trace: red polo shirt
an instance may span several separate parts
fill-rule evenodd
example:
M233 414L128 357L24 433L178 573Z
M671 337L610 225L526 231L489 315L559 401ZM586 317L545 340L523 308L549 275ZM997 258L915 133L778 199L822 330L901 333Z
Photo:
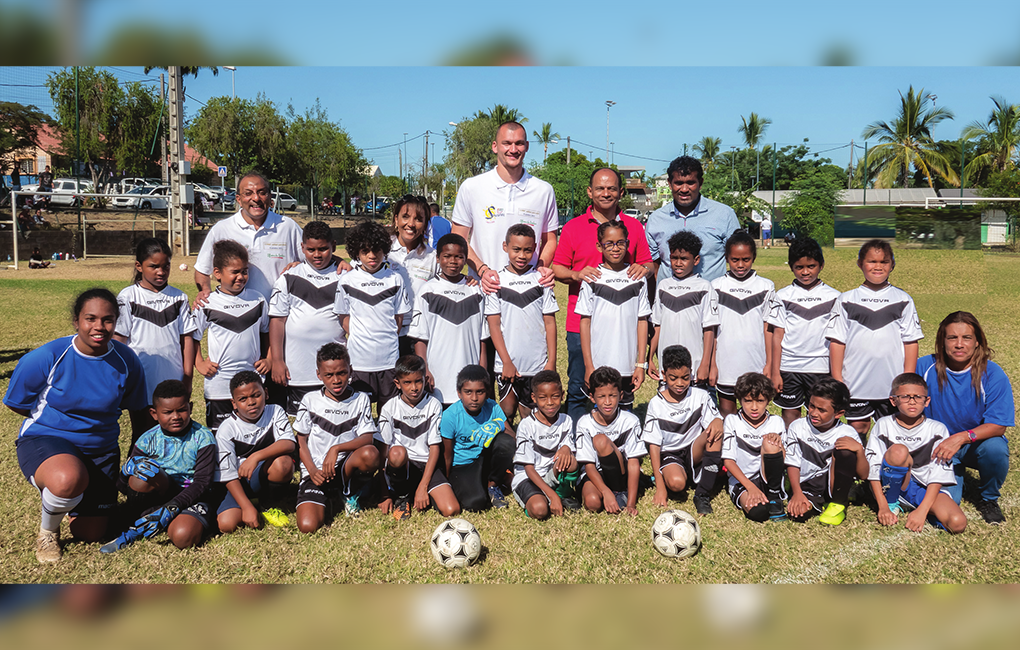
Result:
M593 216L590 205L587 212L572 219L563 226L552 263L564 266L573 271L579 271L589 266L596 267L602 263L602 254L597 247L597 228L602 224ZM638 220L621 213L616 217L623 222L628 232L628 259L630 263L646 264L652 261L643 226ZM574 312L580 288L580 282L571 282L569 286L568 309L566 324L566 332L579 332L579 316Z

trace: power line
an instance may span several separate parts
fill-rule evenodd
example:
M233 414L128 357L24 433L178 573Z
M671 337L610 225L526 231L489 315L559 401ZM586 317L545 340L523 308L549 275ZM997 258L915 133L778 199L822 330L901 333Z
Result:
M400 141L393 144L367 148L362 148L362 151L367 151L383 149L395 147L402 146L404 141ZM407 142L412 142L419 139L423 138L425 134L423 131L420 135L408 139Z

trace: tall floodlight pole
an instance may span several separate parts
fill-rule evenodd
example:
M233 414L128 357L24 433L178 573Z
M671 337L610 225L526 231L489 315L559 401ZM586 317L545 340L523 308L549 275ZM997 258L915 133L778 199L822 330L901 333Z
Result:
M232 102L236 98L235 89L235 81L234 74L236 71L236 66L223 66L224 69L231 71L232 91Z
M610 146L609 135L609 118L610 108L616 104L616 102L611 100L606 100L605 103L607 107L606 134L606 158L607 164L609 159Z

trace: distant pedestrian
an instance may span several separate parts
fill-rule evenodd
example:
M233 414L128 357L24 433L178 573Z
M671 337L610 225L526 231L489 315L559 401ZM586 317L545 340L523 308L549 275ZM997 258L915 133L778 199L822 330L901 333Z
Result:
M772 228L773 224L769 215L764 215L760 225L761 227L761 238L763 247L767 248L771 246L772 232Z
M440 214L440 206L434 202L429 204L430 212L430 216L428 228L428 245L434 248L436 242L443 236L451 232L451 222Z

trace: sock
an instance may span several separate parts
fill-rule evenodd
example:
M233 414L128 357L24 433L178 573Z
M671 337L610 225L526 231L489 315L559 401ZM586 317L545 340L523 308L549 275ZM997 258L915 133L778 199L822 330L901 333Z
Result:
M83 494L68 498L59 497L53 494L48 488L44 488L41 493L42 501L41 529L52 532L59 531L60 524L66 514L74 509L82 500Z
M701 467L701 475L695 490L695 495L708 497L716 483L719 471L722 465L721 451L710 451L706 450L702 456Z
M745 512L745 517L750 520L760 523L767 521L769 518L768 506L764 504L760 504Z
M857 457L854 452L847 450L833 450L833 465L832 502L844 506L848 505L850 491L853 486L856 475L856 465Z
M387 464L384 473L388 486L394 497L408 497L409 491L407 477L407 467L394 467Z
M773 501L780 501L782 497L781 489L782 485L784 468L783 461L783 454L780 452L770 454L763 454L762 459L762 473L766 481L766 496Z
M603 479L609 489L615 492L626 491L627 487L626 476L617 456L614 452L605 456L599 456L599 465Z
M572 498L576 496L576 492L577 482L580 476L580 469L570 472L560 472L557 476L557 484L553 489L560 498Z
M909 467L892 466L883 458L880 471L880 482L888 504L896 504L902 491L903 480L909 471Z

